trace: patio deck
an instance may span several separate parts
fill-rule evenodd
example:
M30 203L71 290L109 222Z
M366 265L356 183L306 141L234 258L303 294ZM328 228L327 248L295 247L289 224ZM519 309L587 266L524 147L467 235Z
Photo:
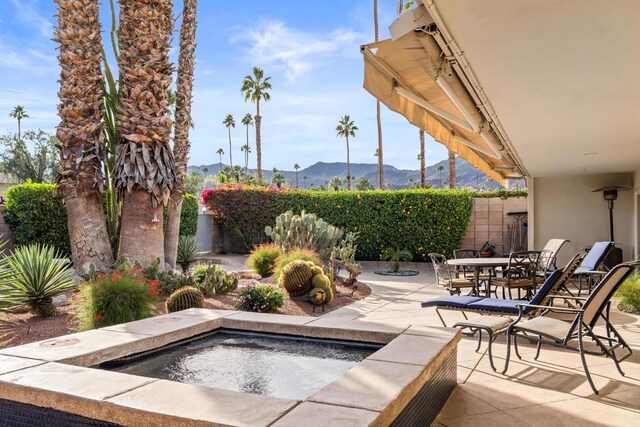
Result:
M476 340L465 337L458 345L458 385L436 421L436 426L464 426L468 425L497 426L619 426L640 425L640 317L621 312L612 309L613 323L635 350L634 355L621 364L626 377L619 375L612 361L603 357L587 356L589 367L600 394L594 395L586 381L578 353L545 347L538 361L534 361L535 348L521 345L523 360L512 359L507 377L491 371L486 353L486 343L481 348L481 353L475 353ZM437 296L445 295L446 291L436 286L433 273L424 266L410 268L422 270L420 275L411 277L388 277L376 275L372 272L380 267L375 263L366 263L360 280L370 285L373 291L370 297L325 315L317 323L338 324L345 318L394 326L414 325L442 326L433 309L422 309L418 302ZM506 348L504 339L500 338L493 346L496 367L503 366ZM244 258L236 256L225 257L225 268L240 269ZM445 319L450 325L462 317L458 312L445 312Z

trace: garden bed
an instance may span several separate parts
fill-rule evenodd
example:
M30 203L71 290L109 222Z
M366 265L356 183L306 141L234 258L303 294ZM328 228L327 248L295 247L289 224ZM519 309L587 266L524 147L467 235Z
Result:
M76 326L71 317L74 309L73 305L69 304L58 308L58 315L51 318L40 318L28 312L14 313L0 313L0 320L9 321L12 325L0 325L0 349L11 347L56 337L76 332ZM285 298L284 305L277 313L282 314L304 316L318 316L351 304L366 297L371 294L371 290L365 283L358 283L356 292L350 287L337 285L337 292L330 304L325 305L324 313L321 307L317 307L314 314L312 304L304 301L298 301ZM253 281L241 279L237 290L225 295L218 295L205 299L204 308L231 310L236 310L237 301L241 288L249 284ZM157 314L165 314L164 300L156 304Z

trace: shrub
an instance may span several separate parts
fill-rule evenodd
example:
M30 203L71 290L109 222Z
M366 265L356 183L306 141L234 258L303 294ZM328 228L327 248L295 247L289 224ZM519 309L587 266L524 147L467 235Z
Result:
M322 192L298 190L267 189L249 186L235 185L203 191L202 202L213 212L214 219L228 231L236 236L249 248L268 240L264 230L266 226L273 225L278 215L289 210L297 214L303 210L317 215L327 222L348 232L359 232L356 259L379 260L384 249L391 247L404 247L410 250L415 260L426 261L428 252L436 252L450 255L454 249L459 248L468 225L472 207L472 193L466 190L415 189L411 190L383 191Z
M284 305L284 292L270 285L259 285L257 286L248 286L242 290L239 299L239 304L238 308L244 309L249 311L262 312L273 312Z
M265 244L258 246L252 251L247 259L246 265L262 277L267 277L272 275L276 260L283 252L279 246L275 244Z
M285 266L291 262L297 260L310 261L317 265L321 265L322 263L316 253L310 250L293 248L288 252L283 254L277 258L274 265L273 274L273 279L279 280L282 271Z
M108 273L98 275L94 280L81 285L79 293L74 297L76 308L75 317L78 322L80 330L88 330L147 318L154 315L154 308L153 303L157 300L158 292L158 280L150 280L144 277L140 269L136 267L128 271L112 271Z
M51 246L36 244L17 248L6 260L7 276L0 287L8 288L15 299L22 301L30 307L33 312L39 316L45 317L54 316L56 311L52 298L75 287L75 274L70 261L62 256L60 252Z
M628 278L620 287L615 295L619 299L618 306L621 310L633 313L640 314L640 274L636 273Z
M170 295L165 304L167 313L170 313L185 310L191 308L203 308L204 304L204 297L201 291L193 287L188 286L179 289Z
M195 236L197 231L197 227L199 211L199 206L198 199L193 194L185 194L184 197L181 209L180 222L179 235L190 236ZM167 209L165 206L163 213L164 225L166 229L167 213Z
M5 218L13 233L17 245L39 244L52 246L64 256L70 256L71 252L67 224L67 216L65 207L62 199L54 195L55 184L40 184L28 182L24 184L12 186L5 192L6 204Z
M295 215L290 211L285 212L277 217L274 226L267 226L264 231L272 240L286 252L291 248L294 247L315 251L324 262L328 261L334 249L344 233L340 228L335 227L313 214L306 213L303 209L300 215Z
M238 278L236 274L227 271L216 265L200 265L194 272L193 276L196 283L196 287L207 297L217 294L226 294L237 289L238 283Z
M184 273L188 272L191 265L201 259L199 254L202 250L202 249L194 236L179 236L176 261L181 267Z

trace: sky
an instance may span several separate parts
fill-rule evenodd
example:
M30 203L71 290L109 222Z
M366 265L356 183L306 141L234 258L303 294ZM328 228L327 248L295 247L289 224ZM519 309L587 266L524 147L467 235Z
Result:
M255 114L255 104L245 103L240 90L242 79L256 66L263 68L272 81L271 102L261 103L263 158L263 169L292 170L295 162L304 168L320 161L328 162L347 161L345 140L336 137L335 127L342 115L349 114L359 128L356 137L350 140L351 163L376 163L374 153L377 147L375 99L363 89L363 60L358 47L374 40L372 1L346 0L303 1L279 0L247 0L240 2L199 0L196 63L193 97L190 165L218 163L218 148L225 150L224 162L228 163L228 133L222 122L227 114L235 116L236 128L232 129L233 157L236 164L244 157L239 148L246 143L246 132L240 122L245 113ZM53 133L59 121L57 114L58 69L56 44L51 41L55 24L55 6L52 0L0 0L0 133L16 132L16 121L7 116L16 104L23 105L31 118L23 120L22 129L42 128ZM419 138L417 129L404 118L382 106L382 124L385 163L404 169L418 169ZM396 0L379 0L380 39L389 38L388 27L395 18ZM446 149L427 135L426 164L430 165L446 158ZM107 41L110 17L107 0L102 0L103 43ZM174 35L171 57L177 66L179 18ZM174 0L175 15L179 15L183 4L180 0ZM255 131L250 128L250 145L254 147ZM255 147L248 166L255 167Z

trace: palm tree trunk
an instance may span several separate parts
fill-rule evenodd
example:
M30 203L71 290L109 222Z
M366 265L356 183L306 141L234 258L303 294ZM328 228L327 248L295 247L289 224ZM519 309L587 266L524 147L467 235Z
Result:
M180 33L180 47L176 88L176 99L174 135L174 144L173 151L176 167L176 184L171 193L167 214L167 222L164 239L164 248L165 262L169 264L171 268L175 268L179 235L181 209L185 191L185 178L187 170L188 156L190 147L189 138L189 133L191 125L191 112L195 51L195 39L197 23L196 17L197 5L197 0L184 0L183 4L182 23Z
M348 135L346 136L347 156L347 186L349 191L351 191L351 182L350 163L350 157L349 142Z
M376 99L376 118L377 126L378 148L378 175L379 187L381 190L384 189L384 173L382 132L381 119L381 114L380 101ZM378 13L377 0L374 0L373 4L374 14L374 41L377 42L379 41L379 34Z
M419 135L420 139L420 184L421 188L425 188L425 139L424 130L420 129Z
M452 189L456 188L456 167L455 162L456 156L454 152L450 151L449 151L448 155L449 173L449 188Z
M231 169L233 169L232 152L232 146L230 130L231 128L229 125L228 130L229 145L229 149L230 165Z
M296 188L299 188L298 181L298 172L296 169Z
M60 43L59 61L61 70L58 111L61 121L57 129L57 135L60 141L60 160L61 170L56 179L56 191L63 196L66 205L73 263L77 271L81 273L85 265L92 262L98 271L106 271L113 263L113 256L107 231L103 208L101 192L105 185L102 164L104 149L102 142L102 126L103 102L101 60L101 24L96 18L99 10L98 0L58 2L58 23L55 40ZM18 119L18 132L21 139L20 119Z
M21 141L21 119L19 118L17 119L18 129L18 142Z
M256 138L256 147L257 169L257 178L258 184L262 184L262 164L261 160L262 155L261 148L261 120L259 104L259 98L256 103L256 107L257 111L255 118Z
M249 125L246 125L246 137L245 164L245 175L248 175L248 168L249 148Z
M162 204L153 208L152 195L143 189L124 193L119 253L121 255L125 255L132 260L138 260L144 265L152 264L158 258L164 261L164 241L162 216Z

